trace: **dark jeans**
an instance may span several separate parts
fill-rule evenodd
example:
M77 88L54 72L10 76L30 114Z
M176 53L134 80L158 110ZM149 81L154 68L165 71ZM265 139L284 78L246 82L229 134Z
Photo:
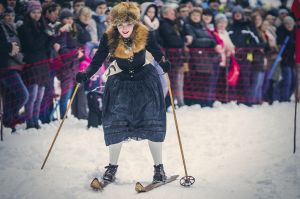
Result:
M208 78L208 93L207 102L207 106L212 107L214 102L216 99L216 92L218 81L220 68L219 64L216 64L216 62L213 66L213 71Z
M293 90L294 72L292 67L282 67L282 79L278 82L275 83L274 87L275 90L273 96L274 100L277 100L281 102L286 102L290 101L291 95L293 94Z
M31 126L35 124L38 124L39 115L42 101L45 89L45 87L44 86L40 86L36 84L35 84L28 86L29 95L29 99L25 106L26 118L27 118L26 123L27 121L27 125Z
M241 61L239 62L240 66L240 73L237 85L235 88L236 92L236 99L238 103L241 103L247 105L251 105L252 103L252 89L251 91L252 86L251 82L252 68L251 69L252 65L251 62L247 61Z
M2 88L3 98L4 103L3 104L3 122L5 126L10 127L14 127L17 122L19 116L18 115L19 110L23 107L28 100L29 94L27 89L20 75L17 71L11 71L1 77L0 79L0 83Z
M72 95L73 91L73 81L71 80L61 81L61 93L62 91L61 97L59 102L60 112L60 118L63 118L65 114L68 104L68 102L70 99Z
M263 100L263 87L265 75L265 72L261 71L257 71L253 73L252 86L252 91L253 103L256 104L260 104Z
M51 114L53 113L54 106L53 102L54 96L54 83L55 71L53 70L51 70L49 74L49 81L45 88L44 94L43 97L41 104L41 106L39 118L40 119L42 123L50 123L52 119L51 116L52 118Z
M70 99L72 95L72 89L69 90L65 92L67 93L62 94L62 95L59 101L60 113L60 118L62 119L64 116L65 115L68 104L68 102Z

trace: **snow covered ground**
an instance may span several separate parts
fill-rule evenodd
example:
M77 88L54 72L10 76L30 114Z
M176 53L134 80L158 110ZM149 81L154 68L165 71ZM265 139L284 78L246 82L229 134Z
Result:
M197 106L185 107L177 110L177 115L187 162L188 174L196 178L195 184L189 188L180 187L179 180L145 194L137 194L134 189L135 182L140 181L146 183L152 180L153 171L152 160L146 140L138 142L132 141L124 144L119 162L119 170L117 174L117 181L102 192L93 192L89 186L91 180L102 175L108 159L108 153L104 143L102 129L86 129L86 121L80 121L73 118L67 119L65 123L44 169L40 169L58 127L58 122L47 125L43 125L41 130L23 130L25 126L18 126L18 134L11 135L7 128L4 133L4 142L0 142L0 199L55 199L66 198L70 199L103 198L109 199L154 198L172 198L235 199L295 199L300 198L300 149L293 155L293 127L294 103L277 103L272 106L266 104L250 108L242 105L231 104L223 105L217 103L214 108L201 108ZM167 135L164 145L164 163L167 174L177 174L184 175L173 117L171 113L168 113L168 128ZM300 133L300 124L298 119L298 133ZM298 135L298 145L300 146L300 135Z

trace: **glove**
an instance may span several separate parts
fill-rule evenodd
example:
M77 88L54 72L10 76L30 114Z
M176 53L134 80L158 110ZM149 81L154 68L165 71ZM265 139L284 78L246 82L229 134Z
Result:
M168 60L164 60L166 61L159 63L165 73L169 72L171 68L171 64Z
M83 83L87 81L89 79L86 73L84 72L78 72L76 75L76 81L79 83Z

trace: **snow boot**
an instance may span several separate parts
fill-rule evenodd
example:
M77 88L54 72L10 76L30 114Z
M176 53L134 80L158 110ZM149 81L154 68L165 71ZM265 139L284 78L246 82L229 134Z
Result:
M154 165L154 170L153 183L163 182L167 179L167 175L166 177L164 169L163 167L163 164L158 164L160 165Z
M105 167L107 169L104 174L102 178L107 181L112 182L115 180L115 175L117 171L118 165L114 165L110 164L109 165Z

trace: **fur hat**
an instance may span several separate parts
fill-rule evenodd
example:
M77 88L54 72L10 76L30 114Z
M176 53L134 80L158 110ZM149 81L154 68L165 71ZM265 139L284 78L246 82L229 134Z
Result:
M113 7L110 13L111 15L111 23L113 26L117 26L119 24L127 22L127 23L131 23L135 24L139 22L140 16L140 10L137 4L133 2L122 2Z

